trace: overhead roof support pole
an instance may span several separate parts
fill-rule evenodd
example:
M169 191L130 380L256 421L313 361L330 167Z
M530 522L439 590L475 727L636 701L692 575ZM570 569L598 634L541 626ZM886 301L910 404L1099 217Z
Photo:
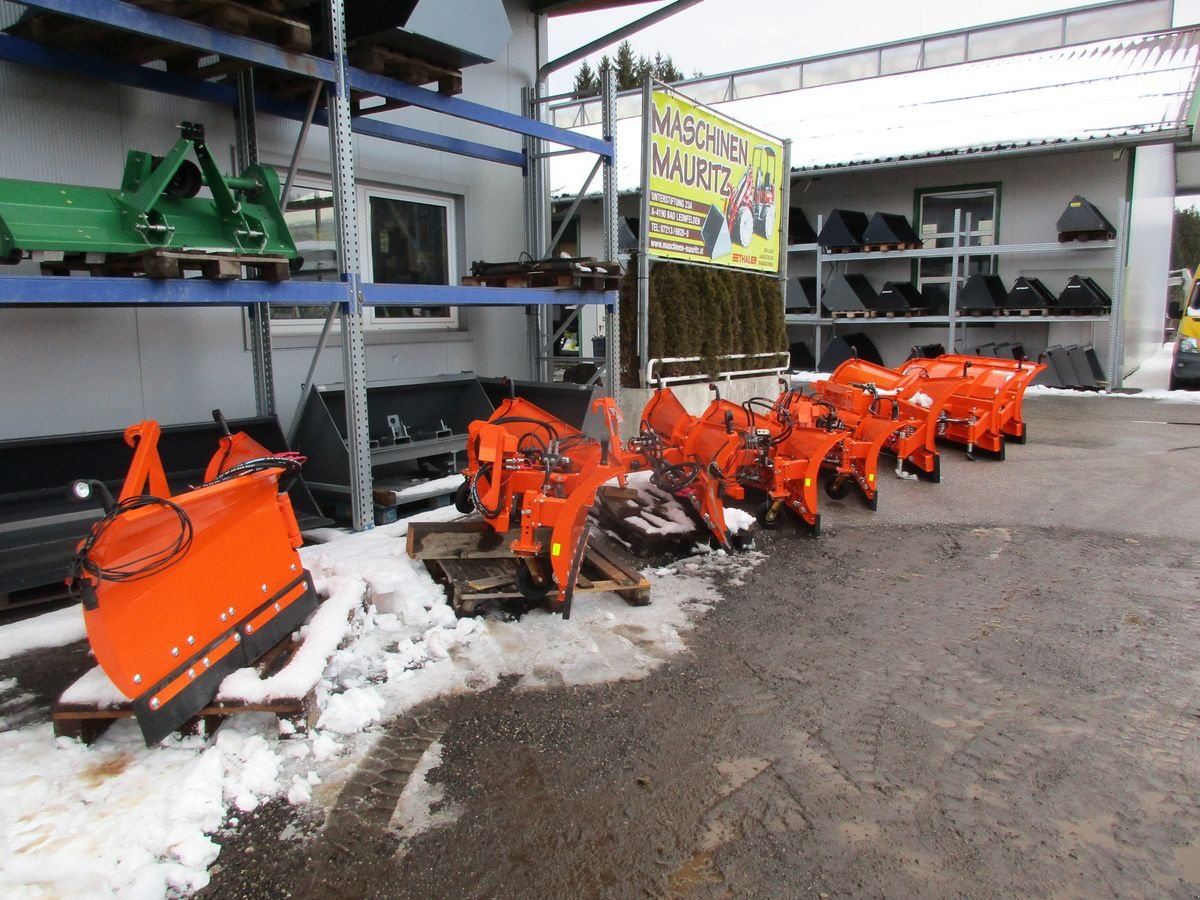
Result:
M624 38L699 3L701 0L677 0L669 5L604 35L575 50L546 63L539 68L538 81L545 80L550 73L579 60Z

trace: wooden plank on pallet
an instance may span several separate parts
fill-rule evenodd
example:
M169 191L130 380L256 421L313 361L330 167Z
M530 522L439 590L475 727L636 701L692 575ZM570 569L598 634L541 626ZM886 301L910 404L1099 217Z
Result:
M122 697L98 666L80 677L72 687L88 682L89 688L84 692L96 698L93 702L83 703L62 699L71 695L72 688L68 688L52 708L51 715L55 735L75 738L89 744L99 738L116 720L135 717L130 701ZM314 685L303 697L281 698L263 702L251 702L238 699L217 697L212 703L202 709L179 730L186 734L211 734L227 716L248 713L270 713L289 726L280 730L281 736L305 732L315 725L318 712ZM254 665L261 679L268 678L282 670L292 658L299 644L289 635L265 653Z

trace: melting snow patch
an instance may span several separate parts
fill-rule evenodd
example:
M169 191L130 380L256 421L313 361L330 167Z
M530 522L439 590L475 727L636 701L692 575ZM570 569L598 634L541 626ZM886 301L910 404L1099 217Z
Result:
M232 674L221 687L221 696L256 702L304 696L314 685L322 714L316 731L281 741L274 716L248 713L229 718L209 745L197 738L172 738L146 749L133 719L119 720L91 747L54 737L48 724L0 732L0 895L67 898L104 896L159 897L202 889L221 848L209 835L270 799L283 798L293 805L328 802L373 740L377 725L427 700L450 693L486 690L508 675L528 689L642 678L684 647L684 635L719 598L710 576L757 564L756 556L709 553L645 573L652 584L650 605L634 608L612 593L577 596L570 620L536 609L515 622L496 617L458 620L446 602L443 588L404 550L408 520L359 534L329 533L325 542L300 551L324 602L304 629L304 643L281 674L262 681L249 669ZM78 639L84 634L78 606L0 628L0 657ZM425 776L440 760L440 746L431 746L396 812L395 826L406 834L447 821L454 811L429 812L440 800ZM111 683L81 682L76 689L98 701L113 699ZM459 515L447 506L412 518L446 520ZM660 501L671 497L636 477ZM9 679L0 684L6 695L18 689Z

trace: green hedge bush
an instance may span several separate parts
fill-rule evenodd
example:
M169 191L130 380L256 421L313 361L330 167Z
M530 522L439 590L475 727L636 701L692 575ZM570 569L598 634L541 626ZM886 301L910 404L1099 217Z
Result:
M730 360L720 366L718 356L725 354L769 352L787 353L788 345L779 280L769 276L715 267L656 261L651 269L649 315L649 358L701 356L701 362L670 364L660 368L663 375L703 375L714 379L721 369L734 370L761 368L774 362L770 360ZM620 317L622 386L637 387L641 360L637 359L637 289L638 257L634 253L620 289Z

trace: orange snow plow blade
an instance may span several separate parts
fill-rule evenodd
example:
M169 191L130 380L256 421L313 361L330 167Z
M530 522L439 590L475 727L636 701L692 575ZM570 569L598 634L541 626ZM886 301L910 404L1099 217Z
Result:
M984 437L985 449L1002 454L1004 439L1011 439L1019 443L1025 443L1026 428L1022 413L1023 396L1029 385L1046 368L1046 364L967 355L946 354L932 359L910 359L902 365L901 372L925 372L931 377L964 377L967 381L955 394L950 405L950 417L955 418L969 417L973 410L978 410L977 416L986 417L988 429ZM947 438L964 442L960 429L947 428Z
M742 435L719 428L701 427L699 418L688 413L671 389L659 387L643 409L638 436L630 440L628 450L641 457L637 463L651 469L651 482L676 497L707 527L718 546L727 550L733 550L733 541L726 522L724 498L740 499L745 494L731 477L745 457Z
M902 374L882 366L852 358L842 364L825 380L814 382L811 387L814 399L831 405L859 439L876 440L880 430L887 430L881 449L896 456L898 474L904 462L910 464L920 476L935 482L940 480L940 458L935 442L946 425L949 415L946 409L952 395L962 384L962 377L937 378L927 377L920 373Z
M129 698L147 744L154 744L192 718L212 700L226 674L250 665L302 623L317 606L318 597L296 551L302 541L290 500L279 484L282 475L299 470L300 460L292 455L274 456L242 434L224 437L200 486L171 497L157 448L160 431L156 422L144 421L125 430L125 441L136 451L119 499L96 525L79 547L70 583L73 594L81 598L88 637L97 661L114 685ZM90 481L73 485L77 497L88 498Z
M549 607L569 618L575 588L588 540L587 516L601 484L626 472L620 449L619 412L611 397L595 400L594 409L603 414L607 433L603 441L592 438L525 399L512 397L502 402L489 419L472 422L468 427L467 467L455 501L460 512L478 512L498 534L516 533L508 546L517 560L516 587L529 600L543 600L555 593Z
M762 492L767 498L756 516L760 524L768 528L777 527L782 510L787 509L797 516L813 535L820 534L819 490L820 472L827 460L845 455L849 435L837 430L818 428L794 422L787 410L775 401L763 398L753 398L740 405L724 400L713 401L700 421L709 428L733 429L741 433L749 451L741 461L741 467L733 475L739 484Z

